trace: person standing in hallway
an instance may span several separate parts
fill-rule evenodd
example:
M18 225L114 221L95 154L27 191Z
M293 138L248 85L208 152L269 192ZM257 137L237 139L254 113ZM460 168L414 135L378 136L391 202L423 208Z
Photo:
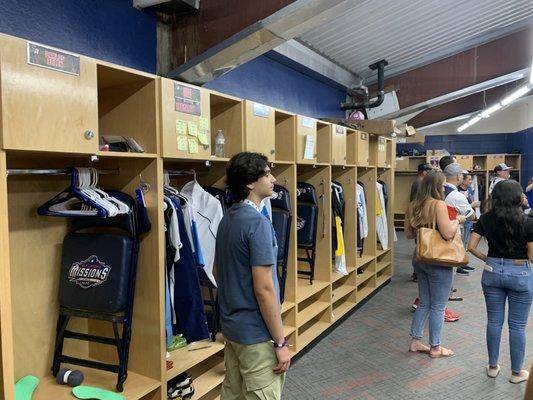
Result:
M489 187L489 197L493 191L495 186L500 182L506 180L510 179L510 171L511 167L508 166L504 163L500 163L494 167L494 172L496 176L492 182Z
M457 186L458 191L464 195L467 199L470 205L473 209L480 207L481 203L480 201L474 201L474 191L471 187L472 181L472 176L467 171L463 171L463 179L461 183ZM469 240L474 223L472 220L466 220L463 226L463 243L466 250ZM469 270L474 270L474 268L470 266L464 266L463 269L468 271Z
M482 278L482 286L485 298L487 313L486 337L489 362L487 368L487 376L495 378L501 370L498 362L502 328L504 322L506 303L508 303L508 317L511 365L510 383L519 383L527 380L529 373L522 369L524 362L526 342L525 330L533 298L533 275L531 269L533 261L533 219L523 214L521 208L522 188L516 181L503 180L494 187L489 204L489 211L481 216L475 227L470 240L468 249L476 257L485 262ZM484 254L477 249L481 236L488 240L488 254Z
M432 166L428 163L422 163L417 166L418 176L412 184L410 192L410 202L412 202L415 198L422 181L429 171L433 170ZM415 283L417 279L416 273L414 269L414 260L413 262L413 268L412 279Z
M262 200L272 195L276 180L269 170L267 157L257 153L244 152L231 157L226 172L227 185L235 202L223 217L217 232L216 255L218 291L222 332L226 340L224 359L226 372L221 391L221 400L280 400L286 373L290 365L290 354L283 330L276 263L278 250L273 226L268 218L260 210Z
M455 355L453 351L440 345L444 320L444 313L449 294L452 288L453 274L453 268L430 264L416 262L415 267L418 277L418 282L420 301L413 317L410 333L411 339L409 351L427 353L433 358L448 357ZM429 225L436 219L436 226L442 236L446 239L452 239L456 234L460 221L464 221L465 217L460 214L456 220L451 221L448 215L447 207L444 201L443 189L445 178L441 172L432 171L424 178L414 201L410 204L406 213L404 228L408 239L416 238L416 232L418 228ZM422 342L424 324L429 317L429 347Z

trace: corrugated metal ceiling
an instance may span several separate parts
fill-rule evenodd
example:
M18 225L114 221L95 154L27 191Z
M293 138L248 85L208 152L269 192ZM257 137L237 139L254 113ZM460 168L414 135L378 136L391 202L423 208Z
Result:
M385 57L389 63L386 72L386 77L418 67L526 27L533 22L533 0L353 0L354 6L342 16L304 34L299 39L308 46L339 64L364 78L370 77L369 82L373 80L375 74L367 66Z

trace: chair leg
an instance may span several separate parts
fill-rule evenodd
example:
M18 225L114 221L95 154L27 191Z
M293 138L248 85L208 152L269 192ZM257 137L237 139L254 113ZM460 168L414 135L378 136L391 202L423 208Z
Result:
M62 355L64 339L64 333L71 317L59 314L56 327L56 338L54 350L53 363L51 368L53 376L56 376L59 371L61 362L60 359Z

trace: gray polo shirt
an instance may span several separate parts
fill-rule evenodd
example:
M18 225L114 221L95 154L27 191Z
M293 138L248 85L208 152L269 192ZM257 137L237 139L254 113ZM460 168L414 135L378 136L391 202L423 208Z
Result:
M264 266L259 268L271 268L274 286L279 300L279 286L276 263L278 249L274 231L271 221L251 206L243 203L236 203L227 212L218 226L216 246L216 256L218 292L222 332L227 339L242 344L253 344L271 340L271 336L261 315L259 307L254 293L251 266Z

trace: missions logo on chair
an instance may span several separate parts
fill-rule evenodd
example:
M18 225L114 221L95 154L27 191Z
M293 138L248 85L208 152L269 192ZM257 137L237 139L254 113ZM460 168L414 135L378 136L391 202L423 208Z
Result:
M106 281L109 276L111 269L111 267L99 260L97 256L92 255L85 260L72 264L72 265L69 271L69 281L75 283L84 289L100 285Z

